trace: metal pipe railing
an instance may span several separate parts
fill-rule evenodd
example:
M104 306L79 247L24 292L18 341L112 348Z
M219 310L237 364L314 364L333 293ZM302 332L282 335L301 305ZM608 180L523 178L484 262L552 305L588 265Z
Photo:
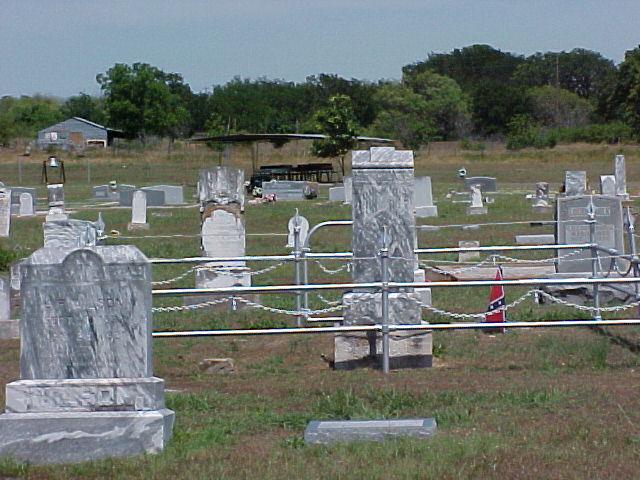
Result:
M243 329L188 331L169 331L153 332L153 337L160 338L183 337L237 336L268 335L297 334L344 333L355 332L382 332L383 326L379 325L368 325L329 327L273 328L275 329ZM614 320L575 320L553 321L519 322L507 322L498 324L500 328L516 329L521 328L571 328L575 327L628 326L640 325L640 319L618 319ZM402 331L431 331L487 329L496 329L496 323L448 323L450 324L388 325L389 332Z
M481 252L486 251L490 252L501 251L527 251L552 250L589 249L593 247L593 244L589 243L582 244L566 244L544 245L528 245L506 246L489 246L467 247L447 247L419 248L414 250L414 253L419 254L457 253L462 252Z

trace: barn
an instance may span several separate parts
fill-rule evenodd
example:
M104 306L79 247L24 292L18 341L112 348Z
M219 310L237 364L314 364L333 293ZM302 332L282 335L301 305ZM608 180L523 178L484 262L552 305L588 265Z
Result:
M81 150L87 147L100 147L105 148L112 143L113 138L122 137L122 132L119 130L111 129L79 117L73 117L64 121L43 129L38 132L36 143L37 147L41 149L46 149L49 147L54 147L66 150Z

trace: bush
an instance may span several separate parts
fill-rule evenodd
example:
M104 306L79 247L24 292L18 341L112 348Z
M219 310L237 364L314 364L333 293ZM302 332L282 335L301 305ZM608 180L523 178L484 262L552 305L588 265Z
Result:
M559 142L566 143L584 142L589 143L602 143L613 144L626 141L633 141L635 136L632 128L628 125L621 122L614 122L605 124L594 124L581 127L574 127L558 128L553 131Z
M535 122L529 115L521 114L513 117L512 121L508 124L507 148L511 150L516 150L528 147L541 148L553 148L557 143L557 135L552 131L548 131Z

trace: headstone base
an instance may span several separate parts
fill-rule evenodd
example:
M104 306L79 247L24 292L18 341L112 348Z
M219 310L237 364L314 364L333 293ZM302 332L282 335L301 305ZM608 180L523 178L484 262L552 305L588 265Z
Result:
M532 208L533 213L540 214L545 214L550 213L553 211L553 207L550 205L533 205Z
M150 228L148 223L134 223L130 222L129 224L128 222L127 230L131 231L132 230L147 230Z
M438 217L438 213L437 206L433 205L435 206L420 206L415 208L415 215L418 219L419 218Z
M338 370L348 370L365 367L381 368L382 362L382 335L378 332L355 332L353 333L336 335L334 343L334 368ZM432 333L394 332L389 335L390 342L390 353L389 364L391 369L418 368L427 368L432 366Z
M13 339L20 339L19 326L19 320L7 320L5 321L0 321L0 340Z
M422 419L363 420L329 421L310 421L304 433L304 442L310 444L328 444L336 442L363 441L382 441L404 437L427 438L432 437L438 431L435 418L424 418Z
M469 215L483 215L488 213L488 211L487 207L483 206L484 207L474 207L470 206L466 208L466 214Z
M27 462L31 464L54 464L75 463L113 457L126 457L146 453L156 454L162 451L171 437L175 413L167 408L162 410L138 412L65 412L43 413L7 413L0 415L0 457L9 457L21 462Z

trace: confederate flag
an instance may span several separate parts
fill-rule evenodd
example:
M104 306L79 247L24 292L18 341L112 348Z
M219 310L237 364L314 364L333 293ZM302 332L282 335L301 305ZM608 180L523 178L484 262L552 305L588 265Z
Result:
M491 287L490 293L488 310L484 321L487 323L504 323L506 320L505 310L504 309L506 304L505 299L504 287L501 285L495 285ZM505 333L505 328L497 328L495 329L482 329L486 333ZM501 267L498 267L495 278L495 280L503 280L503 275Z

